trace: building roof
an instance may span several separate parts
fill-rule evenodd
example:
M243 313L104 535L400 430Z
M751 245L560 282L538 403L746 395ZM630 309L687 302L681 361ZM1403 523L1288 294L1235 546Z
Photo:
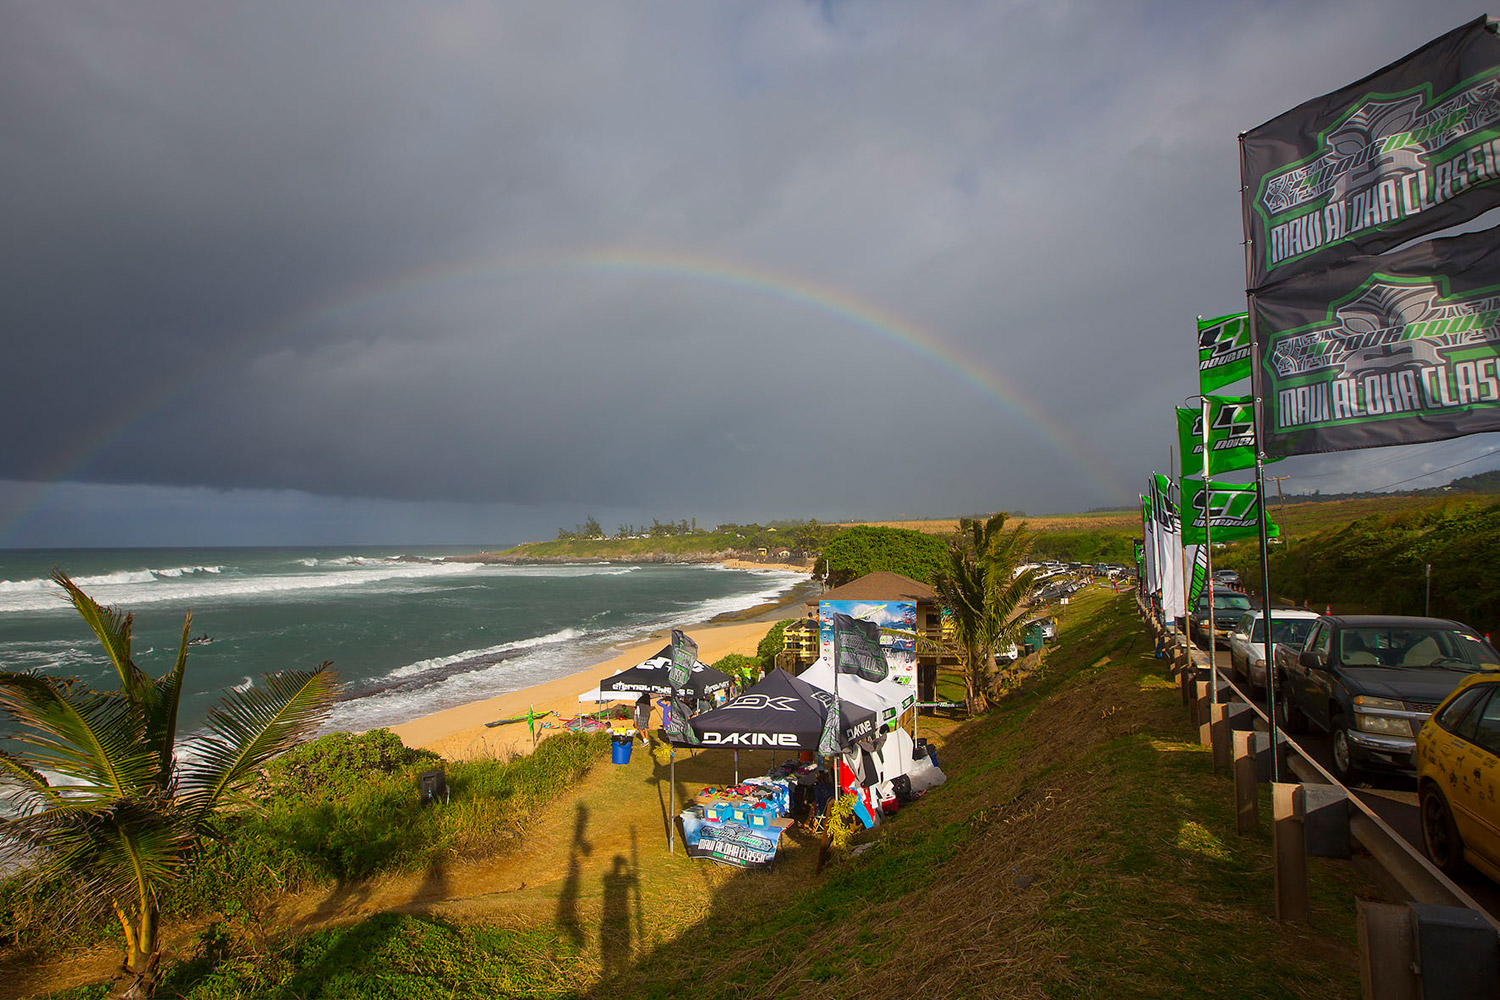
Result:
M878 571L867 574L844 585L811 597L805 602L808 607L815 607L821 601L854 601L861 600L884 601L913 601L919 603L936 603L938 597L931 586L894 572Z

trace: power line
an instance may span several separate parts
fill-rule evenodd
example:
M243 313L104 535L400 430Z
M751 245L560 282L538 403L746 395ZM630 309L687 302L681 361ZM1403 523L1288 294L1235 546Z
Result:
M1483 454L1411 477L1395 482L1365 490L1359 492L1376 492L1424 478L1431 475L1484 459L1500 452L1500 448L1495 448Z

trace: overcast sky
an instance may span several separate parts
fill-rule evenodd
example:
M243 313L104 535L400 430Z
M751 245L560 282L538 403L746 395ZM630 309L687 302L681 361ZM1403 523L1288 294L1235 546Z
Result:
M597 2L0 2L0 423L0 545L503 542L548 536L593 514L607 527L659 518L716 521L1062 511L1133 502L1151 470L1167 471L1175 405L1196 391L1194 317L1244 309L1236 134L1309 98L1345 85L1484 11L1471 3L1368 0L1226 3L601 0ZM1419 486L1500 465L1489 435L1444 444L1283 462L1292 490L1375 488L1459 462Z

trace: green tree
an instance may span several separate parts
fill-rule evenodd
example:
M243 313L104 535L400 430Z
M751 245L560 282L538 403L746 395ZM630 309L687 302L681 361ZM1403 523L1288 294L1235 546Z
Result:
M956 537L949 542L946 567L935 576L934 588L953 625L955 650L964 668L967 707L971 713L985 712L989 706L989 676L995 648L1016 639L1020 627L1015 613L1034 584L1034 570L1017 571L1025 560L1034 536L1023 523L1005 531L1006 514L1000 511L986 520L961 519Z
M822 559L829 587L837 587L873 571L895 572L923 582L931 582L947 565L947 547L941 537L907 529L861 525L841 532L824 546Z
M281 672L244 691L233 692L210 711L204 732L178 741L178 713L192 615L186 615L174 667L158 679L149 678L131 659L133 616L99 606L60 571L53 574L104 649L120 680L119 691L94 691L82 683L33 672L0 672L0 709L13 721L14 752L0 751L0 769L15 816L0 823L0 835L11 838L30 854L23 877L36 882L59 880L77 891L81 912L112 911L124 932L125 954L118 997L149 997L159 981L159 916L165 893L186 873L203 839L214 835L214 811L251 780L262 763L295 745L324 718L335 697L335 678L329 662L314 670ZM45 774L63 776L56 785Z

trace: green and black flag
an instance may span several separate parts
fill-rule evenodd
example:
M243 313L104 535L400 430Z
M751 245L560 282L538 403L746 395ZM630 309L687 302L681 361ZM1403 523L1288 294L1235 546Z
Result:
M1255 448L1253 399L1249 396L1209 396L1209 475L1255 467ZM1201 408L1177 408L1180 453L1183 457L1183 469L1186 474L1200 475L1202 471L1203 435L1203 413Z
M673 629L671 633L671 661L668 671L668 680L673 688L679 690L685 687L696 664L698 650L696 642L679 630Z
M1205 541L1205 517L1211 526L1213 539L1216 543L1259 536L1259 519L1264 511L1255 484L1231 484L1210 481L1206 491L1201 480L1184 477L1180 480L1183 512L1183 542L1187 545L1202 545ZM1279 527L1267 520L1267 537L1279 536Z
M880 629L878 624L836 612L833 617L833 645L834 667L837 672L854 674L866 680L880 681L885 679L889 671L880 642Z
M824 724L818 745L817 752L825 757L833 757L839 755L841 751L839 728L840 715L839 698L833 693L831 703L827 708Z
M1265 452L1275 457L1441 440L1500 429L1500 230L1493 229L1419 244L1379 256L1356 257L1276 283L1256 295L1261 364L1255 380L1265 408Z
M1244 134L1242 144L1243 207L1249 228L1252 291L1350 255L1379 253L1472 218L1500 203L1500 40L1482 15L1350 86L1305 103Z
M676 744L697 745L701 742L690 721L690 710L687 704L674 695L670 700L670 715L665 728L669 741Z
M1247 313L1241 312L1209 319L1199 318L1197 322L1199 343L1200 392L1207 394L1222 387L1249 377L1251 369L1251 345Z

